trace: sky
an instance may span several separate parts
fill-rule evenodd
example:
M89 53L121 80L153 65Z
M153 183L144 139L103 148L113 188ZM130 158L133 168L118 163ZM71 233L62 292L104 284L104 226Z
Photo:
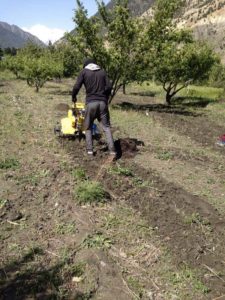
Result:
M70 32L74 27L74 23L72 19L74 15L74 11L76 8L76 0L7 0L0 0L0 21L9 23L11 25L13 24L18 26L24 30L29 32L35 35L47 44L49 40L53 42L57 40L62 37L65 32ZM97 12L97 6L95 0L81 0L88 12L89 17ZM106 0L103 2L107 3L110 2Z

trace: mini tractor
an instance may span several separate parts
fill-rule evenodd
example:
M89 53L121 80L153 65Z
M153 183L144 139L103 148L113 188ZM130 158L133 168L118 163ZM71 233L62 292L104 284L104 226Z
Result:
M58 123L54 129L55 134L59 136L60 137L74 137L79 136L77 137L81 138L85 136L84 124L85 112L85 104L83 103L74 103L70 109L69 108L67 117L61 119L61 121L59 125ZM98 128L96 124L93 124L92 131L93 136L97 138L98 137L99 138L100 136Z

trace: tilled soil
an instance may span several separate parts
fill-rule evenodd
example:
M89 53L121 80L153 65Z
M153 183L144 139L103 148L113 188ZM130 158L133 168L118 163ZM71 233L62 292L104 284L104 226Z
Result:
M120 140L120 155L121 159L126 158L122 163L126 167L131 169L135 178L140 182L146 181L151 183L150 187L137 187L133 177L125 177L120 180L120 185L115 190L115 185L118 175L109 175L106 169L102 168L101 175L97 174L100 166L109 166L109 162L107 157L107 153L102 153L100 148L96 156L93 160L88 160L81 162L85 169L92 178L101 178L108 192L112 194L114 199L118 199L123 198L135 209L140 212L163 242L164 246L168 248L173 256L174 263L178 266L187 266L198 270L201 274L201 279L206 285L209 288L210 292L206 298L209 299L225 293L225 276L224 272L225 262L224 244L225 240L224 225L225 227L224 217L215 208L202 198L189 193L180 187L163 180L158 172L151 170L146 170L133 163L131 158L138 153L138 147L134 140L128 138ZM70 150L77 148L76 141L71 142L65 146Z

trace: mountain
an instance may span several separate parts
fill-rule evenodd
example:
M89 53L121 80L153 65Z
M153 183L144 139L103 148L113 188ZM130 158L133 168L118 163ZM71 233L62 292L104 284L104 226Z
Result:
M214 48L216 52L220 53L224 62L225 62L225 30L224 32L225 24L225 0L200 0L202 1L194 0L188 0L182 16L178 21L180 26L192 29L195 37L198 40L202 40L207 42Z
M140 16L144 13L154 4L155 0L129 0L128 2L128 6L130 10L134 16ZM112 9L116 2L116 0L112 0L106 5L107 9Z
M0 48L5 48L10 47L19 48L23 47L26 43L31 42L38 45L43 46L45 46L45 44L35 36L29 33L22 30L22 29L15 25L9 25L8 23L0 21Z

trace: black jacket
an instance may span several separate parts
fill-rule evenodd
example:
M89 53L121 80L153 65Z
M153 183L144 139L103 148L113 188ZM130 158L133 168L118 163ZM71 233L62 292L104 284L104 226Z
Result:
M92 101L96 101L96 100L108 102L108 99L111 92L112 86L107 76L106 72L97 65L95 64L89 64L81 71L73 88L72 95L72 101L76 103L76 97L82 85L83 84L84 84L86 91L86 103L88 103Z

